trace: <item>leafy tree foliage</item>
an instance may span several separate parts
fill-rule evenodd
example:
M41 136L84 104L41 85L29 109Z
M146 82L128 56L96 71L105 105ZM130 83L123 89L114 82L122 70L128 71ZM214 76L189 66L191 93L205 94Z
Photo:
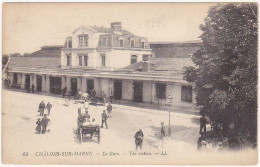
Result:
M257 112L257 36L258 38L257 4L253 3L227 3L211 7L208 12L208 15L205 19L205 24L200 26L203 32L201 36L204 46L191 57L196 67L186 67L184 79L195 84L195 90L197 94L196 98L197 106L201 107L200 114L204 114L209 115L212 123L226 131L233 123L237 133L243 133L248 135L252 142L256 142Z
M8 55L4 54L3 56L2 54L2 70L4 68L7 63L9 58Z

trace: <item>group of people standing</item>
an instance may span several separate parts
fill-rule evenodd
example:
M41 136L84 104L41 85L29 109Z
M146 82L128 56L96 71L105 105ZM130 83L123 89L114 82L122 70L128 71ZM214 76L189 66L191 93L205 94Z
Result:
M85 101L80 109L79 107L78 110L78 115L77 122L79 127L83 125L83 123L87 121L89 118L90 120L90 116L88 112L89 106L89 102L90 101L86 100ZM108 118L111 118L112 108L113 108L110 102L109 102L107 106L107 109L102 111L101 117L102 121L101 124L101 128L103 128L103 124L105 124L105 125L108 130L108 126L107 122ZM81 112L82 109L85 110L85 114L83 115Z
M47 126L49 121L51 120L47 118L47 115L50 116L50 112L52 107L52 105L49 101L45 106L45 104L43 100L39 105L38 110L39 113L40 111L40 116L44 117L42 118L38 118L37 122L36 123L37 127L36 125L36 131L38 134L43 133L47 132L46 131ZM47 112L45 115L45 111L47 110Z

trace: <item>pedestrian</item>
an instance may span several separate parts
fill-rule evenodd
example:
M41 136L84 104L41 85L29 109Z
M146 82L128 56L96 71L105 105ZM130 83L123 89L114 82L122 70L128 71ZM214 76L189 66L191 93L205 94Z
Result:
M52 105L49 101L46 106L46 108L48 112L48 117L50 115L50 111L52 107Z
M94 98L96 96L96 92L95 89L92 89L91 94L92 97Z
M78 115L77 120L78 128L80 128L84 122L85 118L83 114L82 115L81 110L79 107L78 111Z
M84 116L85 119L90 119L90 114L88 113L88 109L86 108Z
M105 95L104 91L102 91L102 95L101 96L104 103L105 105L106 103L106 93Z
M41 123L42 127L42 133L45 133L46 131L46 130L49 120L47 117L47 114L44 114L44 118L43 116Z
M161 139L163 139L166 135L165 131L164 122L161 122Z
M62 89L62 93L64 99L67 89L67 87L65 87Z
M204 115L202 115L202 117L200 119L200 132L201 136L203 136L202 132L204 129L204 138L206 134L206 119Z
M65 97L65 106L69 106L69 101L67 97Z
M76 90L75 92L74 99L74 101L75 99L74 104L77 104L79 102L77 101L79 96L78 93L79 90Z
M112 106L110 102L109 102L107 107L108 117L111 118L112 117L111 114L112 110Z
M101 116L102 120L101 128L103 128L103 123L105 123L107 130L108 128L107 122L107 118L108 118L105 110L103 110L103 112Z
M36 130L39 135L41 131L41 118L38 118L37 122L36 123L37 127L36 125Z
M159 149L159 147L163 147L164 141L164 139L166 135L164 124L164 122L161 122L161 134L159 142L158 140L158 145L157 149Z
M143 139L144 135L141 129L139 129L135 134L134 138L135 138L136 150L137 152L139 146L140 150L142 150Z
M82 100L82 93L80 89L78 89L78 99L81 100Z
M85 109L86 111L86 107L88 110L89 106L89 101L87 100L85 100L82 107L84 111Z
M32 93L34 93L34 84L32 84Z
M40 116L43 116L45 107L45 104L43 100L39 105L40 112Z

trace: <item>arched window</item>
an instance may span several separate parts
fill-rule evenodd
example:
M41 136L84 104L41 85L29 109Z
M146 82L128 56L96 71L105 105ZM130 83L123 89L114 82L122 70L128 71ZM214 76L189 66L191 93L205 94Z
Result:
M123 37L119 37L118 41L119 43L119 47L124 47L124 38Z

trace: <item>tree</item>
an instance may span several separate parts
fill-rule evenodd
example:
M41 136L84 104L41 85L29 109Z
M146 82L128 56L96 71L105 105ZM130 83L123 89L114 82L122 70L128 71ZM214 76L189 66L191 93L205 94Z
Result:
M237 134L244 133L249 135L249 139L253 142L256 142L257 114L257 40L258 34L257 7L257 3L227 3L211 7L205 20L205 24L200 26L202 32L201 38L204 46L191 57L196 67L186 67L184 79L195 84L195 90L197 94L196 99L196 105L201 107L200 114L205 114L209 116L214 125L218 126L225 131L229 128L230 124L234 123L235 129Z
M5 55L2 55L2 70L4 68L8 61L9 57L7 54L3 54Z

